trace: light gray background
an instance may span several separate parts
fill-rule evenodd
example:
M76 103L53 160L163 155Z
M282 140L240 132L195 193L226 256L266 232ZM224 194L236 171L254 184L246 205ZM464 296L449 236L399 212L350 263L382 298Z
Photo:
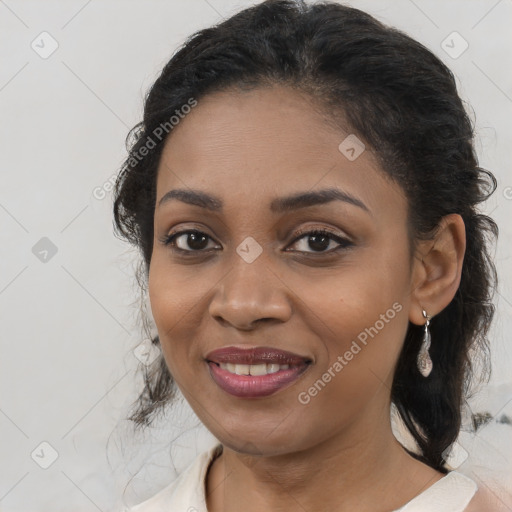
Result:
M112 235L111 195L100 201L93 192L98 186L107 189L125 157L124 140L129 128L140 120L143 95L178 45L193 32L221 20L253 2L239 0L0 1L0 120L1 174L0 203L0 309L2 354L0 376L0 511L112 511L142 500L161 488L215 440L203 429L184 404L144 435L133 436L124 417L141 384L134 350L144 338L139 322L137 286L133 276L137 254ZM496 256L501 282L497 297L498 311L492 335L494 371L490 386L484 386L473 402L475 410L512 415L511 332L512 325L511 252L512 178L510 171L512 81L510 76L512 0L346 1L411 34L441 57L457 75L461 96L471 103L476 120L480 164L497 174L499 189L484 208L498 221L502 233ZM490 477L489 483L511 484L512 427L493 421L477 435L461 435L462 471ZM455 30L469 43L468 49L455 59L440 46ZM32 41L40 53L51 49L49 36L39 36L46 30L58 44L56 52L44 59L31 47ZM43 236L50 240L58 252L37 256ZM58 457L46 470L39 466L51 463L52 448ZM460 49L461 39L454 39L455 50Z

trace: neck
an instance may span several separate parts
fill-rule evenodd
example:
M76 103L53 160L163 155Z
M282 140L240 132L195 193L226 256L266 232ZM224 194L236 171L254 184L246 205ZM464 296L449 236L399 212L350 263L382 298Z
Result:
M212 465L206 483L208 512L224 512L239 511L242 503L244 511L249 512L265 510L294 511L298 509L318 510L318 503L322 504L322 509L340 512L357 510L361 512L399 508L441 477L439 473L411 457L396 440L391 430L389 404L380 411L381 421L370 420L355 422L342 432L307 449L277 456L255 456L239 453L224 446L223 453Z

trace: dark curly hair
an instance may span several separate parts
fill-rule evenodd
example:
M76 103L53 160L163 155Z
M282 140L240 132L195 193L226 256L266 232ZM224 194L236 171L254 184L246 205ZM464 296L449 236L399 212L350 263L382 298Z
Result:
M433 53L401 31L384 25L365 12L332 2L324 2L308 5L302 0L269 0L243 10L221 23L193 34L173 55L146 96L143 120L131 130L127 138L128 156L117 178L114 191L114 216L116 232L140 250L142 255L137 274L141 288L146 287L152 251L157 168L166 136L155 142L155 133L184 105L215 91L279 85L289 86L308 94L328 113L327 119L339 127L346 123L377 157L384 172L402 187L408 199L411 248L420 240L432 239L443 216L460 213L465 223L467 242L460 285L451 303L431 321L433 372L426 378L421 376L415 363L422 339L422 327L410 323L395 371L391 397L405 425L416 441L420 453L411 455L446 474L444 454L457 437L461 427L461 409L470 391L478 359L484 376L490 376L488 332L494 314L493 297L497 278L489 247L498 235L497 225L492 219L478 212L477 205L488 198L498 186L493 174L479 167L473 144L473 125L458 94L453 74ZM154 414L173 399L176 388L162 355L145 372L145 385L129 418L138 426L149 425ZM152 342L159 347L159 336L152 336ZM151 151L140 151L151 142Z

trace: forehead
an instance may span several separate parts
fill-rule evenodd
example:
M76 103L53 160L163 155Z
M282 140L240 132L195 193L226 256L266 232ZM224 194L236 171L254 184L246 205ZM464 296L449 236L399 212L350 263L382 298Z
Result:
M337 128L316 103L306 94L287 87L271 87L245 91L225 91L208 95L198 101L198 105L174 127L165 144L160 161L157 184L157 202L170 189L188 187L205 190L224 198L227 205L231 196L250 202L264 200L297 192L335 186L357 196L368 205L393 204L397 206L405 201L401 188L391 181L380 168L370 148L363 149L349 129Z

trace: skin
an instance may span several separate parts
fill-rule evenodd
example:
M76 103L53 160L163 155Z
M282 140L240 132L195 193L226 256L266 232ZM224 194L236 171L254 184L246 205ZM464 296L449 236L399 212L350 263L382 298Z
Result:
M149 275L149 297L166 364L186 399L203 423L223 445L223 454L212 463L206 479L207 505L209 512L245 511L278 510L389 511L402 506L444 475L411 457L394 438L390 424L390 392L394 369L409 323L424 325L423 308L433 317L450 303L459 285L465 246L464 223L458 214L445 217L434 240L419 243L411 255L407 227L407 200L400 186L387 178L369 149L351 162L337 148L349 133L329 124L307 95L283 86L242 92L224 91L206 96L173 130L165 145L158 172L154 246ZM233 345L243 347L270 346L294 352L313 360L307 371L290 386L267 398L245 399L228 395L212 381L204 356L213 349ZM378 320L397 302L402 308L305 406L298 399L299 393L306 391L347 351L359 334ZM341 200L280 213L270 211L270 202L276 198L335 186L360 200L368 210ZM176 199L157 205L166 192L177 189L200 190L223 200L223 210L214 212ZM199 251L186 234L174 241L191 256L183 256L161 241L166 235L193 228L209 236ZM322 250L300 231L310 231L322 227L352 244L344 248L334 239ZM262 247L262 253L249 264L235 250L250 235Z

